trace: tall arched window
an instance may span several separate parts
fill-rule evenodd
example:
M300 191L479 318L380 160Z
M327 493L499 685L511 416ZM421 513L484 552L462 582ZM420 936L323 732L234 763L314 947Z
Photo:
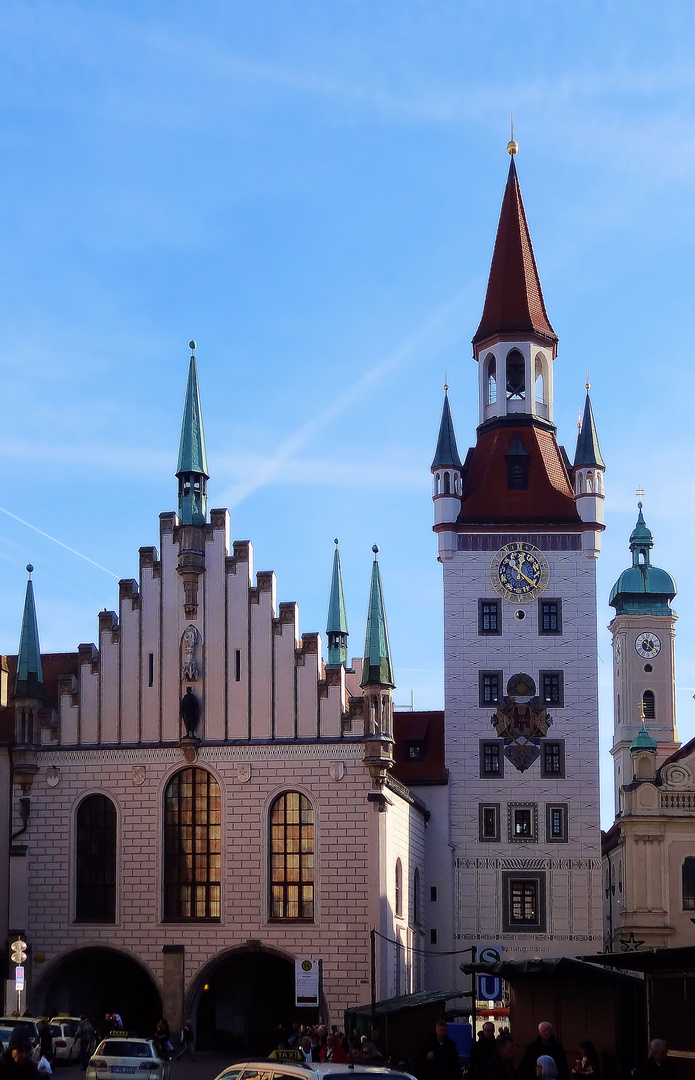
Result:
M495 355L490 355L487 361L487 404L494 404L497 400L496 364Z
M411 914L412 914L411 923L413 925L417 925L420 921L420 878L419 869L415 868L413 876L413 890Z
M116 895L116 809L110 799L99 793L87 797L79 805L76 817L76 921L115 923Z
M173 776L167 785L165 793L164 896L164 918L170 920L220 919L221 910L221 801L219 785L213 776L204 769L195 767L181 770Z
M312 921L314 917L314 811L307 797L297 792L290 791L282 794L273 802L270 813L270 918L275 919Z
M535 396L536 402L543 404L547 404L546 397L545 375L543 360L541 356L537 355L535 359Z
M645 690L643 694L643 707L645 719L655 719L655 696L653 691L649 690Z
M402 917L403 913L402 879L402 864L400 858L396 860L395 871L395 913L397 917Z
M682 904L683 910L695 910L695 857L687 857L684 861L682 869Z

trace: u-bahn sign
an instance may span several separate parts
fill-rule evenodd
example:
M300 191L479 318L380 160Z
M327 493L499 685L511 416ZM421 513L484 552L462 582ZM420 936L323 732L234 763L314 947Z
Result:
M318 1008L320 1001L320 972L321 964L319 960L298 957L295 961L295 1003L296 1007Z

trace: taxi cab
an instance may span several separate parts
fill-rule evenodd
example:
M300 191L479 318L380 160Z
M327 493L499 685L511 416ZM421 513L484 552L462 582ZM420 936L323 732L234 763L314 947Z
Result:
M168 1073L166 1065L159 1057L151 1040L131 1036L126 1031L106 1037L100 1042L88 1063L85 1080L110 1080L115 1077L131 1076L139 1080L166 1080Z
M299 1062L286 1053L281 1058L261 1061L249 1061L239 1062L226 1068L217 1076L216 1080L416 1080L411 1074L384 1066L365 1064L360 1062L341 1064L318 1062Z
M78 1018L67 1016L58 1016L51 1018L50 1023L54 1061L65 1061L69 1063L78 1060L80 1053L80 1041L75 1037L80 1022Z

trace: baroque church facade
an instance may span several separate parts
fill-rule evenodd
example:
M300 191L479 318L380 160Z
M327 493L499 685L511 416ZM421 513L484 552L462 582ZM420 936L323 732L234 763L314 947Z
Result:
M350 661L339 552L334 553L325 650L319 633L299 634L297 604L278 601L274 574L254 571L252 544L231 540L228 511L207 508L208 468L195 354L190 360L177 470L178 512L160 514L160 546L139 549L139 579L119 582L118 610L99 613L97 642L62 654L41 654L33 582L29 573L18 655L2 658L0 710L0 859L9 869L9 903L0 896L2 933L28 941L27 997L34 1013L124 1010L119 993L152 1025L163 1011L173 1026L192 1015L203 1046L266 1047L275 1024L293 1015L295 963L319 958L322 978L313 1015L339 1024L347 1007L415 991L465 989L459 966L469 950L493 948L507 959L598 953L604 938L598 770L596 567L603 527L604 467L588 392L573 460L558 442L553 417L553 372L558 343L545 306L510 143L511 158L481 321L472 343L478 372L479 422L474 446L461 459L446 391L432 472L434 520L444 590L444 713L393 713L394 675L379 564L374 550L363 656ZM638 733L628 726L616 736L616 759L627 769ZM616 636L641 629L643 615L616 610ZM677 746L666 717L656 736L665 761ZM665 657L671 614L660 610Z

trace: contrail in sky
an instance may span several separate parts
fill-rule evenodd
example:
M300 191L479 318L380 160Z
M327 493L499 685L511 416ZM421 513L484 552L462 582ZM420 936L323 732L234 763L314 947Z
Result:
M111 571L96 562L85 555L74 549L56 538L51 536L32 524L22 519L4 508L0 507L0 511L27 527L72 553L90 563L118 580L118 576Z

